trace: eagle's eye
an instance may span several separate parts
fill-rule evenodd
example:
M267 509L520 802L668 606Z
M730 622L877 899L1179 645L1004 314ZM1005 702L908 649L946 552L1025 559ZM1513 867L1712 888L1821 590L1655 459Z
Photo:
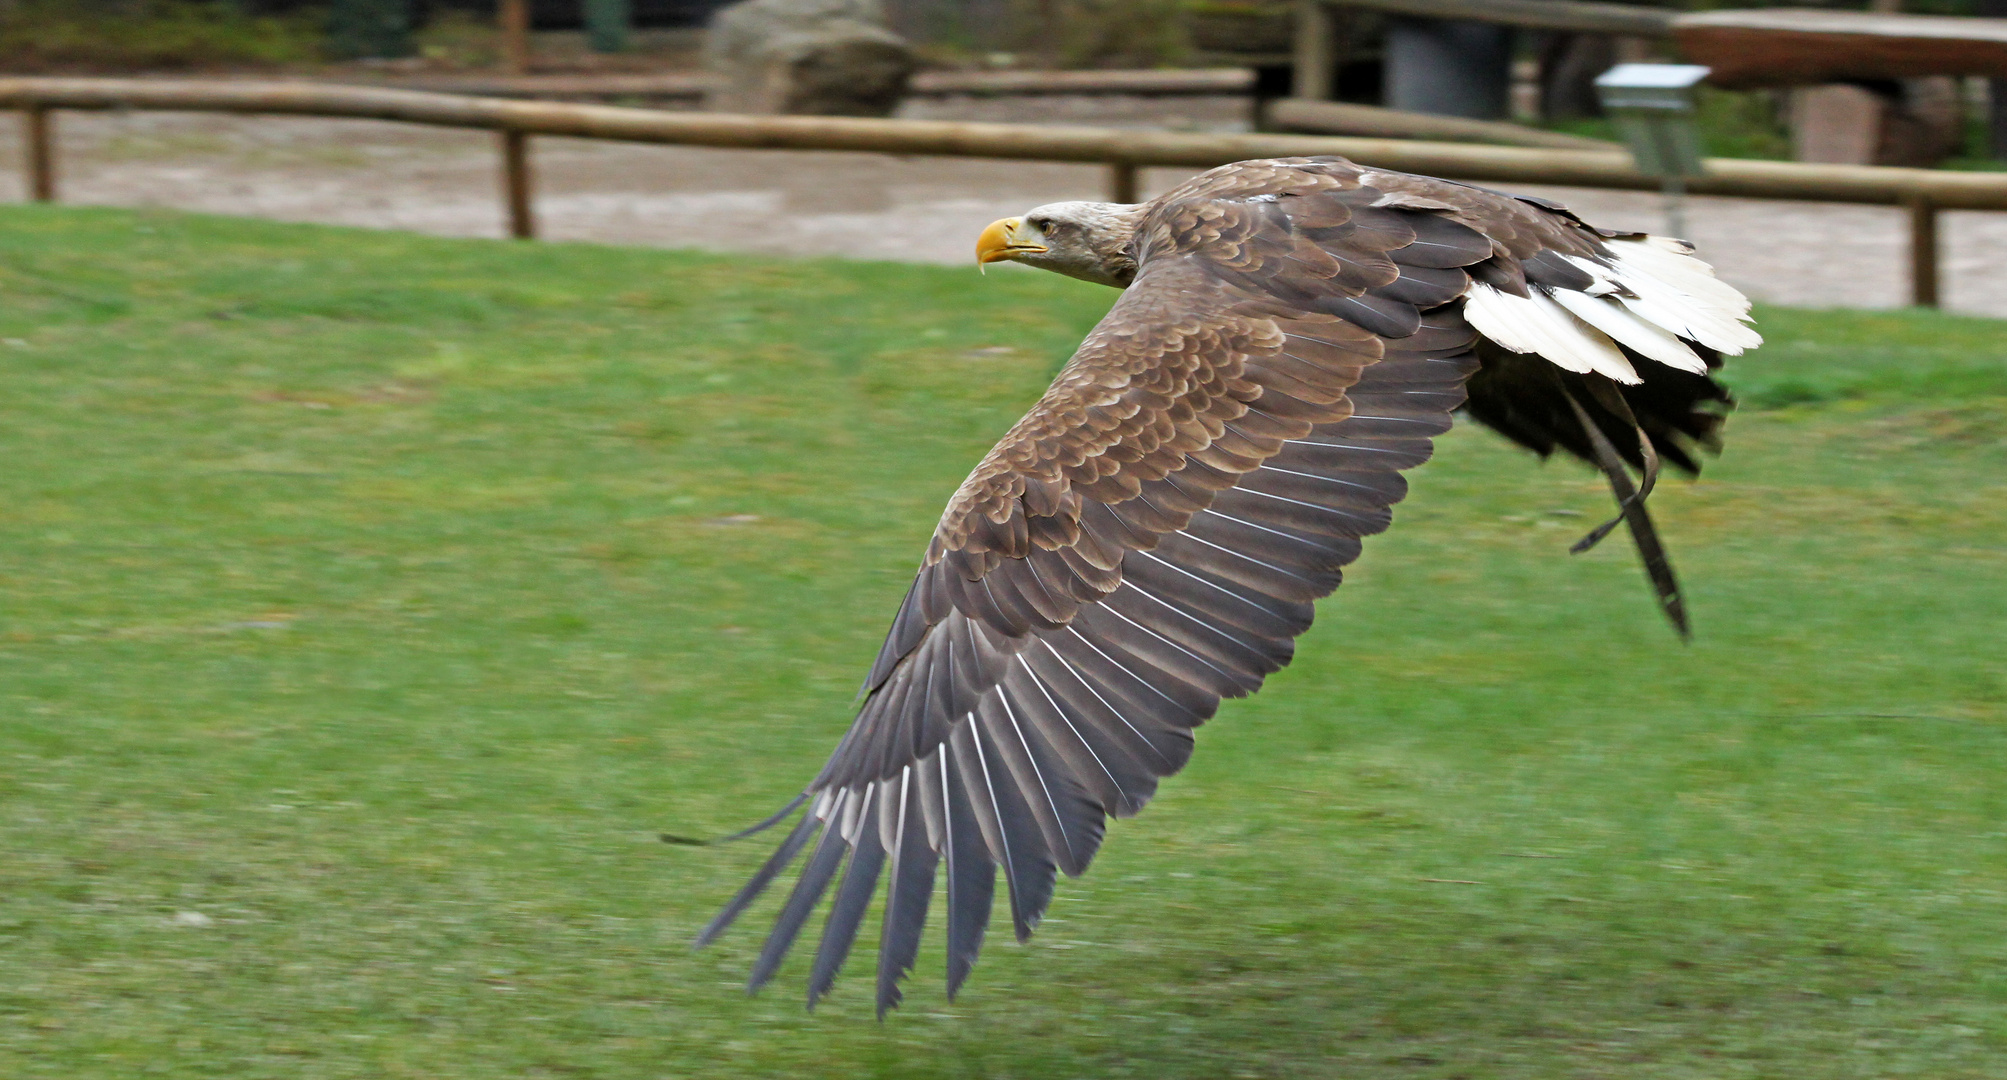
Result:
M1045 232L1049 230L1053 223L1049 218L1032 218L1028 220L1028 224L1041 232Z

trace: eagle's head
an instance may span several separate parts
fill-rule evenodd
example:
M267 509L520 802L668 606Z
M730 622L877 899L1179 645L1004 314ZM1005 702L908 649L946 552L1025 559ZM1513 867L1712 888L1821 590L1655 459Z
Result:
M1045 204L1021 216L997 220L982 231L977 244L978 265L999 261L1015 261L1080 279L1124 289L1133 281L1137 267L1130 244L1143 216L1145 205L1073 201Z

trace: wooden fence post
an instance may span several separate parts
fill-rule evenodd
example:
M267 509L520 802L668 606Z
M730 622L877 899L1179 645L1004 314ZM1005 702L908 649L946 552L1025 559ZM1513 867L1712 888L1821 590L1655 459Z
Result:
M1909 218L1909 232L1911 302L1915 307L1940 307L1939 268L1939 211L1927 196L1914 195L1905 202Z
M531 26L531 14L529 0L499 0L498 17L503 65L507 72L518 75L527 73L530 59L529 35Z
M529 135L521 130L505 129L498 133L502 159L502 178L510 238L526 240L536 239L532 200L532 176L528 149Z
M1136 165L1126 162L1111 162L1107 165L1109 201L1121 204L1132 204L1141 201L1139 195L1139 170Z
M1337 59L1335 55L1336 15L1323 0L1297 0L1291 94L1294 98L1322 101L1335 98L1333 80Z
M56 196L55 179L53 112L46 107L34 106L22 110L24 177L28 198L38 202L53 202Z

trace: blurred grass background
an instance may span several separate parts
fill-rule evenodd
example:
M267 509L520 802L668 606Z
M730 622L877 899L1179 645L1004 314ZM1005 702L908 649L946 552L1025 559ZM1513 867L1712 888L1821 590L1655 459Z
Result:
M1699 483L1667 482L1654 502L1692 597L1698 638L1683 648L1660 622L1625 544L1565 554L1609 499L1586 468L1536 461L1478 428L1455 430L1270 688L1202 730L1197 758L1060 898L1029 948L993 940L962 999L943 1001L936 928L903 1011L875 1025L861 964L813 1016L801 1011L801 958L759 999L740 989L770 902L718 947L692 956L686 942L767 852L663 846L657 833L718 834L764 816L821 765L946 496L1103 312L1113 293L1049 275L456 240L142 212L6 206L0 210L0 1074L23 1077L1257 1077L1462 1078L1996 1077L2007 1039L2007 688L1999 637L2007 618L2007 336L1999 322L1920 312L1761 311L1768 347L1728 369L1744 399L1725 455Z

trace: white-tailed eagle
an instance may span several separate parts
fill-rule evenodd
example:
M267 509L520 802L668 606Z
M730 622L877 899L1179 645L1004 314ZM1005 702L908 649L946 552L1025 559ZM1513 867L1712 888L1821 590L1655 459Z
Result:
M967 978L988 925L999 867L1018 939L1028 938L1052 898L1056 873L1081 874L1101 843L1106 817L1134 815L1193 752L1193 729L1291 660L1294 639L1407 490L1401 472L1425 461L1457 409L1543 455L1560 448L1604 470L1621 510L1577 548L1628 522L1666 614L1684 635L1685 611L1642 504L1662 461L1697 472L1696 449L1714 449L1730 396L1711 376L1721 357L1759 345L1746 301L1676 239L1593 229L1557 204L1325 158L1248 161L1213 169L1144 204L1057 203L989 226L978 243L980 261L1014 260L1125 290L1045 393L954 493L869 676L855 722L804 794L767 825L807 807L774 854L698 939L710 942L804 851L808 858L751 972L751 989L768 981L840 872L809 979L810 1005L831 989L882 878L886 878L876 982L879 1013L899 1002L939 873L945 880L948 994Z

